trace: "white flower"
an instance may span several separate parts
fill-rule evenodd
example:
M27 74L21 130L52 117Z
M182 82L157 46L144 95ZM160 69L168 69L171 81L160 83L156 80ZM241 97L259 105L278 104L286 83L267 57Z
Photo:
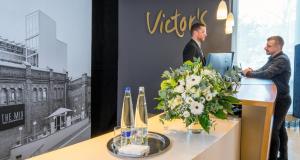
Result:
M187 98L186 92L184 91L181 95L182 98L185 99Z
M211 94L210 87L205 88L203 91L202 91L204 95Z
M189 89L193 87L194 85L198 85L201 81L202 77L200 76L194 75L190 75L192 76L187 76L186 79L186 85L187 89Z
M212 94L213 97L215 97L218 93L219 92L213 91Z
M188 111L184 111L183 116L186 118L190 116L190 113Z
M200 103L204 104L205 102L205 98L204 97L200 97Z
M178 84L182 86L186 85L185 84L185 81L181 79L181 80L178 81Z
M177 106L182 104L183 102L182 98L180 97L182 96L177 95L175 99L174 100L175 105Z
M183 85L178 85L178 86L174 88L174 92L181 93L185 92L183 91L185 90Z
M207 101L211 101L213 96L210 92L209 94L206 94L205 97Z
M177 95L176 97L168 101L168 103L170 107L172 110L175 109L175 108L183 103L183 98L182 100L181 96Z
M174 102L174 99L172 99L168 101L169 107L170 105L171 110L173 110L176 106Z
M193 86L193 84L188 80L187 79L186 86L186 90L188 90L192 88Z
M190 106L191 112L192 113L195 115L199 115L203 112L204 106L203 104L195 101L196 102L192 102Z
M188 97L185 98L185 101L186 103L191 105L194 101L195 102L193 98L188 96Z
M214 77L215 76L215 72L211 70L205 69L201 72L202 75L206 75L210 77Z
M197 65L193 68L193 72L196 73L199 71L199 66Z
M195 94L195 97L200 97L201 95L201 90L198 88Z
M191 93L194 94L198 91L197 90L195 87L192 87L190 90Z

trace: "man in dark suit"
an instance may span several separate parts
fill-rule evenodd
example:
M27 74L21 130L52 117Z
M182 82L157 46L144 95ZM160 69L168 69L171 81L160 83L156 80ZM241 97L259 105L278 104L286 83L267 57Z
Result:
M207 35L206 31L206 27L204 24L196 23L191 26L191 39L186 45L183 51L183 62L189 60L193 61L193 57L199 58L199 56L201 60L204 67L206 64L206 62L204 54L201 48L201 43L204 42Z

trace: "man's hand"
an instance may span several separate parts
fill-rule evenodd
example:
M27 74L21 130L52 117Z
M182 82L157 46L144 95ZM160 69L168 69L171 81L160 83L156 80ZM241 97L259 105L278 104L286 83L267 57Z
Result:
M251 73L253 70L254 69L247 67L249 68L247 68L242 71L244 76L247 76L247 74Z

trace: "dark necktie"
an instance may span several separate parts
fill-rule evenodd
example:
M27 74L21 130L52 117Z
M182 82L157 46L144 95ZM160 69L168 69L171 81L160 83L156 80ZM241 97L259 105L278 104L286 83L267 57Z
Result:
M200 51L200 56L202 63L203 67L204 65L205 67L206 63L205 57L201 48L202 47L199 47Z

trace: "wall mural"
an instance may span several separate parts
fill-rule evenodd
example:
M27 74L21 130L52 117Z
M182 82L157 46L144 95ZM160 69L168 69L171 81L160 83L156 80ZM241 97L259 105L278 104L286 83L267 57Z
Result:
M41 0L26 0L24 1L12 0L4 2L0 5L0 17L1 21L0 32L0 144L0 159L24 159L76 143L89 138L91 133L90 120L91 101L90 100L91 73L90 69L91 65L91 0L55 0L51 1Z

